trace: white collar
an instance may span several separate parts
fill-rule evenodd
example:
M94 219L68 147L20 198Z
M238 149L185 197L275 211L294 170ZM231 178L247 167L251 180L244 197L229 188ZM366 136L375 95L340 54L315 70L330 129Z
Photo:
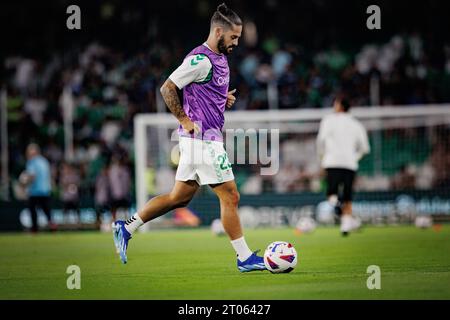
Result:
M214 52L206 42L204 42L203 45L209 49L211 51L216 54L218 53ZM221 53L217 54L220 55L224 55Z

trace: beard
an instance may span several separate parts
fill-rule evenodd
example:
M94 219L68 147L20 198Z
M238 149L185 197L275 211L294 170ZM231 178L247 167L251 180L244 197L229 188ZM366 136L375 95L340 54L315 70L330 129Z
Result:
M218 48L219 52L223 54L228 55L232 52L230 51L228 50L231 49L235 47L234 45L226 46L225 44L225 40L223 34L219 39L218 44Z

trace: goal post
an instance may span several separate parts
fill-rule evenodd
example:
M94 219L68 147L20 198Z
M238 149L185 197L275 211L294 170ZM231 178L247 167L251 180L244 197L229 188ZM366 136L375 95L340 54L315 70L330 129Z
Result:
M426 174L427 166L433 166L434 174L441 168L450 171L445 162L450 153L449 141L445 134L450 128L450 104L430 105L363 107L352 107L350 113L360 120L368 132L372 153L361 161L359 179L355 186L356 191L365 192L381 199L381 194L400 192L405 190L417 193L435 190L435 181L422 182L417 180L427 180ZM261 140L263 131L277 131L279 142L280 173L271 178L272 188L251 187L251 179L258 181L257 172L262 167L261 163L234 164L235 176L244 177L238 184L242 195L249 194L256 196L262 194L280 198L278 195L310 193L323 197L323 191L318 160L315 154L315 140L321 119L333 110L329 108L322 109L265 110L257 111L227 111L225 115L224 140L228 152L245 153L248 161L250 151L236 145L236 140L226 138L230 133L243 132L244 135L252 130L256 132L257 140ZM178 157L177 140L178 121L170 113L140 114L135 116L134 121L136 203L139 210L153 196L170 190L170 186L173 185ZM291 181L290 176L284 177L291 166L300 179L308 182ZM440 190L444 189L444 195L450 197L450 186L439 185ZM415 182L407 183L407 176L416 174ZM197 204L202 202L203 194L198 197ZM283 178L287 181L288 187L283 187ZM230 159L235 159L234 154L229 154ZM423 171L420 175L417 170ZM408 170L417 172L409 173ZM444 175L450 174L445 171Z

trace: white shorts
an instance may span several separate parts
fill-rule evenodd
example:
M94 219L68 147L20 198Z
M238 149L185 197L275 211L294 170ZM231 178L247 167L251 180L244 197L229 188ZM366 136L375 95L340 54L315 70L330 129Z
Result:
M176 175L176 181L182 181L195 180L200 185L218 184L229 181L234 180L231 164L222 142L212 141L208 141L184 137L180 137L179 141L180 155L180 159Z

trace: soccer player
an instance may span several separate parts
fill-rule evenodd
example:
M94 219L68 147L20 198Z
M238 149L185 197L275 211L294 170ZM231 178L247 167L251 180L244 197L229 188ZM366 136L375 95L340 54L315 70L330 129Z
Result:
M211 18L210 31L207 41L190 52L179 67L173 72L161 88L162 95L169 109L181 124L179 128L180 162L177 170L175 185L170 193L154 197L139 211L126 221L118 221L113 224L114 239L119 250L122 262L126 264L127 258L126 253L128 242L132 235L141 225L178 207L185 207L190 201L201 185L209 185L219 198L220 202L222 223L226 232L237 255L237 268L242 272L266 269L262 258L250 250L245 240L238 214L239 195L229 160L223 145L222 131L225 107L231 108L235 101L234 90L228 92L230 74L227 57L237 45L242 32L242 22L239 16L225 5L221 3ZM181 104L178 95L177 90L183 90L183 104ZM195 157L200 157L202 161L196 161Z
M341 218L341 232L345 237L350 231L359 227L359 222L352 217L352 202L353 184L358 167L358 163L361 158L370 151L366 130L361 123L348 113L350 106L348 100L342 97L337 97L334 102L334 113L326 116L321 122L317 140L317 146L318 154L321 160L321 166L326 170L327 192L328 201L334 207L336 212Z

